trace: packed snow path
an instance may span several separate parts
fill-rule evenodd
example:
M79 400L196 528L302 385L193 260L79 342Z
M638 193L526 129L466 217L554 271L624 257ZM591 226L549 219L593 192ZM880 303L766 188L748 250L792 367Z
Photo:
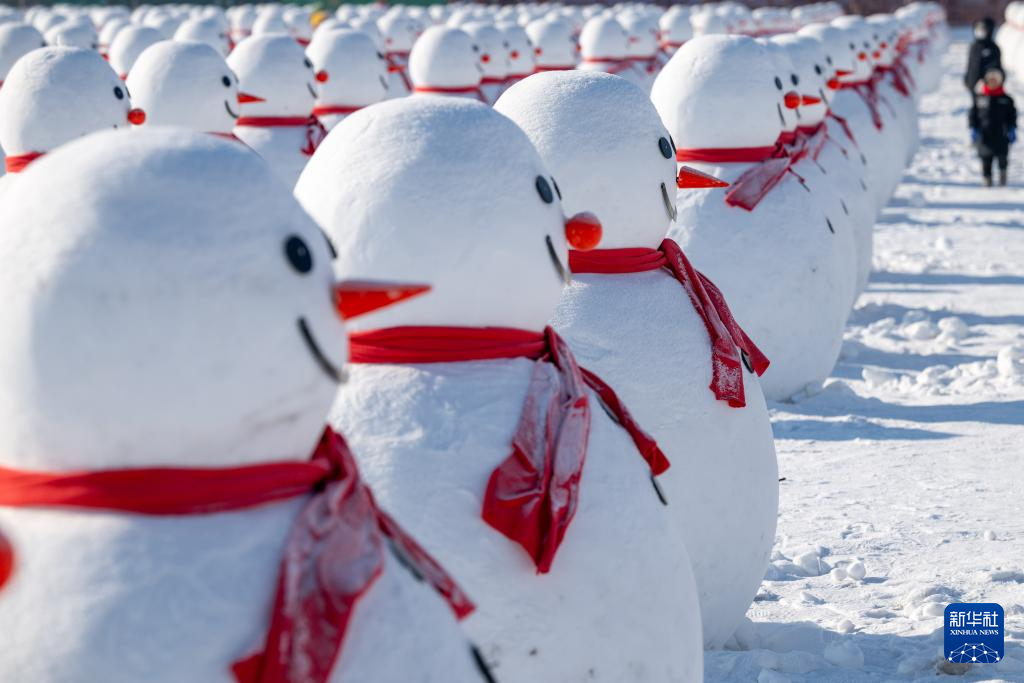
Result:
M1011 150L1010 188L984 189L965 123L970 98L961 83L969 34L959 30L944 58L946 75L938 92L924 98L921 107L921 149L878 225L872 281L849 320L842 357L823 391L793 403L771 405L782 480L778 532L771 565L746 623L726 651L705 654L707 681L908 681L963 676L966 680L1024 681L1024 202L1024 147ZM943 609L949 602L999 602L1006 611L1007 657L995 665L950 664L943 657ZM1024 103L1024 84L1008 90Z

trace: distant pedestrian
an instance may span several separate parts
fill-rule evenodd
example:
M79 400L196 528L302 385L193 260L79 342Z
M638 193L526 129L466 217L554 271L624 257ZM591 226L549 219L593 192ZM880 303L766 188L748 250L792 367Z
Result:
M970 47L967 69L964 80L965 86L973 95L979 83L987 72L992 69L1002 69L1000 48L996 44L992 38L994 30L994 21L989 16L976 21L973 26L975 40Z
M1004 90L1004 75L1001 69L990 69L985 74L975 93L974 103L969 114L972 141L975 145L982 163L983 181L986 186L992 186L992 173L993 161L997 162L999 170L999 185L1006 185L1009 147L1016 141L1016 111L1013 99Z

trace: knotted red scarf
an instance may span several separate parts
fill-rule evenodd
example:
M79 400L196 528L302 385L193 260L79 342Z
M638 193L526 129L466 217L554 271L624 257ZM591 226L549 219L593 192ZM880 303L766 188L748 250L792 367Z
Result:
M274 117L268 116L260 117L242 116L237 119L236 126L243 127L269 128L288 127L306 127L306 143L300 150L305 156L312 156L316 149L326 136L328 132L316 116L312 115L307 117Z
M592 58L584 58L581 63L584 64L609 64L608 68L601 68L600 70L610 74L618 74L630 68L633 64L633 60L627 57L623 58L601 58L596 57Z
M346 115L351 114L363 108L362 106L325 105L316 105L313 110L313 116L318 118L322 116L331 115Z
M877 90L877 81L873 78L863 81L844 83L840 84L840 89L852 90L858 94L864 102L868 109L874 126L879 131L883 130L884 124L882 117L879 110L879 96Z
M412 364L526 358L536 361L523 409L512 442L512 452L492 473L485 492L482 517L488 524L527 550L539 573L547 573L575 513L590 430L590 404L585 388L592 388L608 413L626 430L655 475L667 470L669 463L653 439L642 430L609 386L594 374L578 366L567 344L549 326L541 333L509 328L400 327L350 334L350 362L358 363Z
M845 117L835 114L830 108L825 116L835 121L843 130L846 136L855 147L859 149L859 145L856 140L849 124Z
M392 51L386 53L385 56L389 73L397 73L408 91L413 92L413 85L406 71L406 61L411 53L407 51Z
M799 127L797 131L797 138L794 144L805 150L805 155L817 161L827 141L832 141L840 150L844 149L828 135L827 128L823 120L816 125L810 126Z
M445 87L423 86L416 85L413 89L414 93L429 94L458 95L472 95L485 104L490 104L479 86L451 87Z
M910 89L904 80L902 72L893 65L891 66L878 66L876 69L881 76L890 75L893 88L900 94L905 97L911 97Z
M241 510L303 496L312 496L297 517L284 550L270 624L264 650L231 666L238 683L327 683L340 651L353 610L383 570L385 538L448 600L458 617L467 616L474 606L441 567L386 514L377 507L370 491L361 481L354 460L343 438L327 429L309 462L289 461L225 468L147 468L54 474L0 468L0 506L87 509L165 516L207 514Z
M749 163L754 164L735 180L725 194L725 203L752 211L760 202L783 178L787 173L791 173L803 184L803 179L792 167L802 157L792 157L781 140L772 146L741 148L717 148L683 149L677 150L677 161L696 161L710 163Z
M26 154L6 156L5 161L5 168L7 173L15 174L19 173L29 166L34 161L44 155L44 153L36 152L24 153Z
M712 358L712 378L709 387L718 400L727 401L731 407L745 407L745 396L742 371L740 365L742 359L752 372L762 375L769 365L769 361L738 324L720 291L709 279L694 268L676 242L666 237L658 249L638 248L610 249L597 249L586 252L570 251L570 269L575 273L619 274L643 272L666 268L681 285L705 325L711 342Z

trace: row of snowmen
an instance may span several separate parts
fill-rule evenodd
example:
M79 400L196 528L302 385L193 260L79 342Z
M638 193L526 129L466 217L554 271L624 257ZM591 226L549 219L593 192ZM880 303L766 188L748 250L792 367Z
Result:
M996 31L995 40L1000 49L1003 68L1015 75L1024 73L1024 3L1015 0L1008 3L1004 11L1004 18L1003 22Z
M39 18L70 9L34 10L0 26L0 138L9 172L0 186L0 573L0 680L301 683L664 682L702 680L702 650L728 644L758 589L775 539L779 475L765 399L784 400L821 385L836 360L844 322L870 268L873 225L917 145L917 99L935 86L946 35L941 8L922 2L893 15L829 17L771 37L709 32L666 50L646 87L608 52L521 77L486 103L455 80L418 87L417 49L430 76L464 69L463 43L480 78L504 46L448 23L461 12L497 31L500 19L568 25L567 43L605 45L624 13L657 16L654 7L454 6L400 12L432 22L413 43L408 66L380 49L382 16L343 6L336 29L314 32L306 49L291 30L236 36L228 57L204 40L161 38L141 51L122 80L112 52L121 36L184 9L85 9L88 20L124 21L104 61L96 47L42 46ZM325 99L326 87L364 68L347 41L369 45L382 93L394 74L411 76L413 95L354 103ZM269 9L246 7L222 15L263 18ZM532 39L522 49L539 58L548 49ZM286 27L297 10L271 7ZM193 11L222 21L219 9Z

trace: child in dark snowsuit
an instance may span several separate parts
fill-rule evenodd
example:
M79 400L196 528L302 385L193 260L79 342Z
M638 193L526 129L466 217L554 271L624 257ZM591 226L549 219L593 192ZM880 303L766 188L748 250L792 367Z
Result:
M1009 146L1016 141L1016 111L1013 99L1003 89L1004 74L998 69L989 69L976 91L974 104L969 112L969 122L972 140L976 147L981 161L985 186L992 186L992 172L993 160L997 161L999 169L999 185L1006 185Z

